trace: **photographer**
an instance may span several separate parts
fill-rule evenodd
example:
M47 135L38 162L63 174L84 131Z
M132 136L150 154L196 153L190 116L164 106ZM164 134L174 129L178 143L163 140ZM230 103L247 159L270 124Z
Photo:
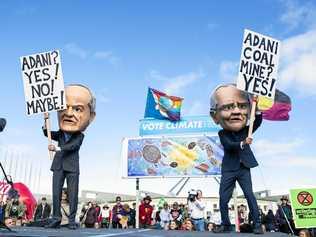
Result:
M19 197L14 197L13 199L8 201L5 212L6 218L14 220L15 224L17 221L20 226L22 224L22 220L25 216L25 206L19 201Z
M202 191L200 190L194 191L196 190L192 190L189 192L188 201L188 207L190 215L190 217L194 225L196 231L203 231L205 230L204 215L205 205L203 201L202 200Z

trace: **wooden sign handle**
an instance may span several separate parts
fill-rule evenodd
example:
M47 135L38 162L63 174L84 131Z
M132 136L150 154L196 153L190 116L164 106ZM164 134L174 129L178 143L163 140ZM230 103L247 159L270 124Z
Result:
M255 118L255 114L256 108L258 97L259 96L255 95L252 100L251 112L250 117L250 121L248 133L248 137L252 138L253 126Z
M50 122L49 113L47 112L45 113L44 114L45 126L46 126L48 141L48 145L51 145L52 143L51 135ZM51 151L49 151L49 157L51 161L53 158L53 152Z

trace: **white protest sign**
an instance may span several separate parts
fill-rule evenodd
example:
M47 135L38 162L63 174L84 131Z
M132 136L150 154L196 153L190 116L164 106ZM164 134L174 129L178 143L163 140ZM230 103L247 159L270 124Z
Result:
M271 98L273 99L275 93L279 59L280 47L280 41L264 35L245 29L244 33L242 50L239 68L239 73L237 83L237 87L238 89L246 91L255 95L259 95Z
M58 50L54 50L49 52L41 53L25 56L20 57L22 76L24 87L26 106L27 115L29 115L47 112L60 110L64 109L66 105L64 89L64 83L62 73L60 54Z

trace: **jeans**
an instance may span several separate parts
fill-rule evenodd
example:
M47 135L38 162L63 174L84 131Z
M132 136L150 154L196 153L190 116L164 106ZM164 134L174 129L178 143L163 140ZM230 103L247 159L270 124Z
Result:
M205 231L205 223L203 218L201 219L197 219L199 220L193 219L191 219L195 228L196 231Z

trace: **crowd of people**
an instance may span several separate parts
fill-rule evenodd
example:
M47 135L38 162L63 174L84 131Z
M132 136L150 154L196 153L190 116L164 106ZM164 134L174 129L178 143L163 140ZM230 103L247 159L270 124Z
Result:
M219 210L206 217L205 205L202 197L202 193L199 189L194 199L189 198L186 204L175 202L171 205L165 201L162 206L155 207L151 202L151 197L147 196L143 199L139 207L139 228L146 228L168 230L207 231L213 231L220 226L221 219ZM115 204L111 208L106 204L102 208L94 202L88 202L82 209L80 217L80 223L82 227L93 228L120 228L124 229L131 228L135 228L136 222L136 203L133 203L131 208L128 203L122 203L121 197L117 196ZM291 207L288 202L288 198L284 195L281 199L281 202L275 214L270 208L266 213L259 209L263 232L281 232L289 234L293 233L298 236L303 237L315 237L315 229L295 229ZM237 207L238 213L238 228L240 233L249 233L253 232L254 223L250 213L245 205L242 204Z
M221 221L220 212L217 210L207 216L201 190L197 190L196 193L189 197L186 204L175 202L171 204L165 202L156 208L155 205L151 204L152 200L150 196L144 197L139 206L139 228L146 228L166 230L207 231L213 231L220 226ZM81 228L117 228L124 229L136 227L136 203L132 203L131 207L128 203L123 203L121 197L117 196L113 205L104 204L100 205L94 201L90 201L84 204L79 215L79 223ZM0 202L0 215L1 221L9 226L16 226L23 225L45 227L52 215L51 206L47 201L45 197L42 197L35 210L34 217L31 221L27 222L25 217L26 213L25 205L16 198ZM303 237L315 237L315 229L296 229L293 219L292 210L287 197L283 196L275 214L270 208L266 213L259 209L261 225L264 232L281 232L289 234L293 233L298 236ZM252 233L254 224L251 215L246 205L242 204L237 207L238 219L238 231L242 233ZM62 215L61 226L66 227L69 222L69 202L67 196L67 189L62 189L61 206L61 211Z
M293 234L302 237L306 237L315 236L315 229L300 229L296 228L294 223L292 211L288 198L286 196L282 196L281 200L280 198L281 203L278 208L275 214L270 208L265 214L260 208L259 211L259 215L263 231L266 232L281 232L289 234ZM250 213L247 213L247 207L243 204L238 207L238 215L239 231L245 233L251 233L252 231L253 221Z
M213 231L220 225L221 221L220 212L217 211L206 217L205 205L202 198L202 192L198 190L194 199L189 198L186 204L175 202L171 205L165 201L162 206L155 207L151 202L151 197L147 196L143 199L139 207L139 228L147 228L167 230L205 231ZM136 222L136 203L133 203L131 208L128 203L122 203L121 197L116 197L116 202L111 208L105 204L102 208L94 202L88 202L82 209L80 217L80 223L82 227L93 228L120 228L124 229L131 228L135 228ZM299 236L306 237L315 236L313 229L309 230L305 229L300 230L295 228L291 207L288 202L288 198L283 196L278 209L275 214L270 208L265 214L260 208L260 219L264 232L274 232L293 233ZM254 224L250 212L247 211L247 206L243 205L237 206L238 214L239 231L243 233L252 232Z

